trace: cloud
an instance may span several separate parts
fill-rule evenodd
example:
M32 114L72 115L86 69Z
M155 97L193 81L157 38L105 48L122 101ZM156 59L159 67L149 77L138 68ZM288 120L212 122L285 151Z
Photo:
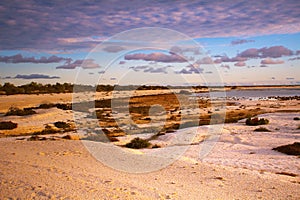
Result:
M182 55L186 53L191 52L195 55L199 55L201 54L200 49L201 48L195 47L185 48L177 46L172 46L170 49L170 54L177 54Z
M242 61L235 63L234 66L241 67L246 66L246 63Z
M291 61L296 60L300 60L300 57L293 57L295 58L290 58L287 60Z
M150 67L144 70L145 73L162 73L167 74L166 67L160 67L158 68Z
M221 64L220 67L223 68L230 69L230 66L229 65Z
M214 63L230 62L243 62L247 60L247 58L239 56L233 57L234 58L230 58L227 56L221 56L221 57L215 60L214 59Z
M195 65L189 65L179 71L174 72L177 74L202 74L204 70L205 69L198 67L193 66Z
M122 65L126 63L125 61L120 61L119 64Z
M106 46L108 47L104 47L103 50L107 52L114 53L124 50L125 50L125 48L121 46Z
M171 65L160 67L155 67L144 65L142 66L133 66L128 68L131 69L136 72L140 72L143 71L145 73L161 73L168 74L167 69L172 67Z
M261 64L282 64L285 62L282 60L274 60L270 58L265 58L267 59L263 59L261 62Z
M266 47L258 49L254 48L248 49L237 55L244 58L268 58L266 57L274 58L278 58L284 56L289 56L293 55L293 52L289 49L283 46L274 46L270 47Z
M175 54L173 54L169 55L158 52L154 53L148 54L141 53L125 55L125 60L138 60L151 61L162 62L167 63L176 62L183 63L181 62L186 62L188 61L184 58Z
M254 42L254 40L253 40L239 39L237 40L235 40L231 42L231 45L238 45L246 43Z
M15 76L14 79L57 79L61 78L57 76L52 76L40 74L35 74L25 75L21 75L19 74Z
M196 61L197 64L212 64L215 62L211 59L213 58L207 57L205 57Z
M264 68L265 67L269 67L267 65L263 64L259 66Z
M177 1L170 6L170 1L147 1L133 0L129 3L126 1L115 0L109 1L93 1L87 0L67 2L58 0L47 1L21 0L15 0L13 4L10 0L1 0L0 22L1 26L0 49L10 50L17 49L39 49L43 50L72 49L90 48L99 43L102 38L106 38L123 31L140 27L161 27L170 28L188 35L194 38L205 37L223 37L227 36L256 35L287 33L300 33L299 10L300 2L295 0L259 1L254 3L251 1L228 1L218 0L213 3L206 3L202 1ZM70 38L70 36L75 36L75 38ZM214 15L212 19L212 12Z
M294 80L296 78L288 77L287 76L286 80Z
M68 62L72 61L71 60L71 58L65 58L61 57L53 56L47 58L47 57L36 58L32 57L24 57L20 54L15 54L17 55L9 56L0 56L0 62L9 63L46 63L44 64L51 63L58 63L63 61Z
M149 66L144 65L142 66L133 66L129 67L129 69L133 69L132 70L137 72L143 70L145 70L149 68Z
M84 60L76 60L73 62L68 62L60 66L57 66L56 69L74 69L78 67L82 67L83 69L87 69L100 68L100 67L96 62L95 64L93 59L86 59Z

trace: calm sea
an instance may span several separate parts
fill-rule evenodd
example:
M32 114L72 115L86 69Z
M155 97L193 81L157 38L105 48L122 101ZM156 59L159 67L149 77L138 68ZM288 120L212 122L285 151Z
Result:
M276 89L272 89L252 90L232 90L225 92L216 92L204 93L200 93L196 94L196 96L207 97L223 97L225 96L229 98L245 98L258 99L262 99L270 97L277 97L277 96L281 97L300 96L300 89L281 89L277 88Z

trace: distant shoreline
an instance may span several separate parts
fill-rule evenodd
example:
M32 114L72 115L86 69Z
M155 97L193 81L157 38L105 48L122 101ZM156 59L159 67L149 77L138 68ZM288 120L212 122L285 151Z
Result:
M220 91L241 90L253 90L276 89L300 89L300 85L271 85L241 86L243 85L237 86L170 86L148 85L99 85L95 86L85 85L74 85L70 83L57 83L52 85L50 84L45 84L45 85L34 82L24 85L16 86L10 83L6 83L3 85L0 84L0 96L6 95L29 94L29 95L34 94L36 95L41 94L56 94L84 92L100 92L123 91L146 90L191 90L191 92L199 93L200 92L208 92L216 90Z

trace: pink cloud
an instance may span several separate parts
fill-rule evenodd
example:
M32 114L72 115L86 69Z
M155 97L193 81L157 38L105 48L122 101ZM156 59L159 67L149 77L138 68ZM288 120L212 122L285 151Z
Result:
M263 59L261 62L261 64L282 64L285 62L282 60L274 60L270 58L265 58L267 59Z
M133 54L130 54L125 56L125 60L139 60L150 61L163 62L167 63L174 62L179 62L181 63L186 62L188 61L184 58L180 56L173 54L169 55L158 52L154 53L148 54L141 53Z
M68 62L63 65L55 67L57 68L55 69L74 69L78 67L82 67L84 69L90 69L97 68L101 67L96 63L95 64L93 59L87 59L85 60L77 60L73 62Z
M236 63L235 62L234 66L241 67L246 66L245 62L241 61Z
M238 56L246 58L265 58L269 57L272 58L276 58L284 56L289 56L293 55L293 52L289 49L283 46L274 46L270 47L266 47L258 49L254 48L248 49L240 53Z

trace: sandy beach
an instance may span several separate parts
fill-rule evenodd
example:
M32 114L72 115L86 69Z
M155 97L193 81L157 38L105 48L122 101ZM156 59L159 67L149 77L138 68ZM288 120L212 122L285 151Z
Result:
M134 163L137 156L150 155L154 152L170 152L174 149L184 153L170 164L153 171L142 173L122 172L119 168L99 160L91 150L89 144L99 145L96 141L71 139L62 139L66 135L77 135L76 131L62 132L37 136L45 139L41 141L27 141L34 134L43 131L46 125L50 125L59 120L74 124L74 110L64 110L54 107L47 109L34 109L37 113L32 115L24 116L1 116L0 121L12 121L18 124L18 128L11 130L1 130L0 147L0 199L300 199L300 163L299 156L293 156L284 154L271 149L279 146L299 142L300 135L299 126L299 121L295 120L300 114L299 100L268 100L232 99L226 102L226 119L239 119L234 123L226 123L222 126L215 124L189 127L172 131L168 131L154 138L150 142L161 147L156 149L125 150L134 159L123 162ZM30 95L29 99L24 95L0 96L0 101L4 103L0 110L4 113L8 110L12 97L15 103L22 108L37 106L43 103L70 103L72 94L62 94L48 95ZM269 120L269 124L256 127L245 125L244 113L253 114ZM218 125L218 136L205 156L200 156L210 135L209 131ZM160 91L150 91L136 94L137 98L133 99L134 105L145 106L142 99L152 98ZM122 145L137 136L120 134L113 137L117 139L113 144L123 152ZM144 120L145 116L133 113L133 117L140 126L145 126L149 123ZM212 108L207 104L199 114L213 112ZM263 127L267 128L270 132L255 132L254 128ZM116 156L108 151L103 157L108 160ZM195 134L192 140L183 140L188 133ZM110 94L99 95L98 99L108 99ZM192 112L191 108L187 107L181 112L188 113ZM137 135L142 138L149 138L149 133ZM101 118L103 125L108 122L108 118ZM170 97L165 94L161 98ZM170 106L166 110L174 108ZM162 155L160 159L166 159ZM235 117L239 115L241 119Z

